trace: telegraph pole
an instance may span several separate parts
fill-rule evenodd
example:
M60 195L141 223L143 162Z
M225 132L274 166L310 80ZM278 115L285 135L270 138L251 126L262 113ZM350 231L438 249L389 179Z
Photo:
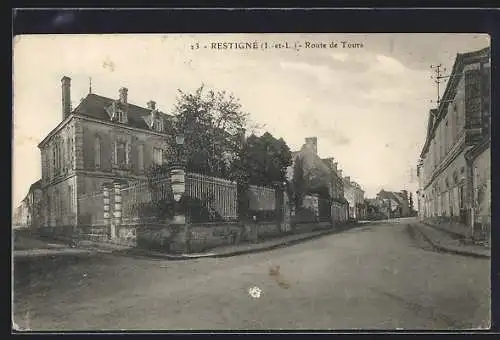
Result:
M437 95L436 106L437 104L438 108L442 101L440 95L440 85L443 81L443 79L458 77L462 77L462 74L455 74L443 75L445 74L442 74L446 72L446 68L443 67L441 63L437 65L430 65L430 67L434 74L430 76L434 81L436 85L437 89ZM454 100L448 100L444 102L451 102ZM435 101L430 101L433 102Z
M447 77L443 76L442 72L445 72L446 70L444 67L442 70L442 64L437 64L439 65L430 65L430 67L433 71L435 73L431 77L434 81L436 85L437 89L437 99L436 103L439 107L440 101L440 89L441 79L445 78Z

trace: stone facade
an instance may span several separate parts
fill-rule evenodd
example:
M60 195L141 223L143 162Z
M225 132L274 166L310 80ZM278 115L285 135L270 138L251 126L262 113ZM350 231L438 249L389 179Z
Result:
M164 162L169 150L167 141L169 136L168 123L170 117L157 110L154 102L149 102L145 108L128 103L128 91L122 87L116 100L89 93L74 110L62 113L63 120L39 145L42 163L42 171L41 188L43 192L44 211L43 224L47 226L78 225L79 205L78 197L101 191L103 184L118 181L130 183L145 178L145 171L151 164ZM66 77L62 80L63 110L70 110L67 105L70 94L70 79Z
M472 181L473 183L473 219L474 223L473 228L473 232L481 232L489 234L491 229L491 156L490 141L486 141L486 142L478 146L476 155L472 161L473 177Z
M300 151L292 152L292 165L287 168L287 179L293 182L297 165L301 167L301 171L306 181L307 188L305 188L307 192L312 192L320 187L327 188L331 203L330 215L333 223L342 223L346 221L348 217L347 208L347 202L344 196L344 187L343 183L342 170L338 168L338 163L334 161L333 157L322 159L318 156L317 149L317 137L307 137Z
M474 201L473 160L468 160L466 156L476 145L489 136L490 114L490 48L479 51L457 55L452 72L455 77L450 78L438 108L430 111L426 141L420 156L418 167L419 187L418 194L419 216L423 219L437 217L445 217L472 225L475 206ZM479 168L490 167L485 162L480 162ZM484 168L480 173L484 174L488 172Z
M349 218L356 220L363 220L366 216L366 208L364 202L364 191L359 184L351 180L349 176L345 176L343 180L344 195L349 205Z

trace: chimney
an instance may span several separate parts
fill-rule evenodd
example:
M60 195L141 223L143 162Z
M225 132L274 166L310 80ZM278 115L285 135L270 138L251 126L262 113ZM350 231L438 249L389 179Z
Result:
M155 110L156 108L156 102L152 100L151 100L147 102L147 108L151 110Z
M71 112L71 78L65 76L61 79L62 93L62 119L64 120Z
M350 176L347 176L345 177L346 181L348 181L350 184Z
M402 190L401 192L403 196L407 201L408 199L408 191L406 190Z
M337 171L337 169L338 163L336 162L334 162L333 165L334 170Z
M123 87L119 89L119 99L122 104L127 104L128 89L124 87Z
M340 168L338 171L338 175L341 179L342 177L342 171Z
M317 137L309 137L305 138L305 143L310 147L311 147L315 155L317 155Z

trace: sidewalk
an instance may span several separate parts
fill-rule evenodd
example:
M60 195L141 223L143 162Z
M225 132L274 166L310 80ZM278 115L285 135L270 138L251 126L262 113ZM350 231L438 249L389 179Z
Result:
M356 227L356 225L352 225L342 227L316 231L305 233L285 236L257 243L245 243L237 245L223 246L215 248L213 251L204 253L181 254L177 255L159 252L136 249L130 249L116 252L118 253L135 255L139 255L157 258L163 258L173 260L182 260L202 258L220 258L266 251L288 246L323 236L341 232Z
M472 241L472 233L469 227L459 223L454 222L436 223L432 221L424 221L425 224L431 227L449 234L454 238L464 239L468 239ZM490 248L490 244L484 240L480 241L476 239L475 243L486 248Z
M466 244L464 241L464 236L459 237L456 233L454 235L448 231L440 230L439 227L430 226L424 223L417 223L413 225L415 228L424 238L428 242L435 248L441 251L456 254L481 258L490 258L491 252L489 248L474 244Z
M72 255L89 254L93 252L87 249L67 248L56 248L52 249L46 248L44 249L40 248L35 249L15 250L14 249L13 254L14 259L27 258L49 256Z

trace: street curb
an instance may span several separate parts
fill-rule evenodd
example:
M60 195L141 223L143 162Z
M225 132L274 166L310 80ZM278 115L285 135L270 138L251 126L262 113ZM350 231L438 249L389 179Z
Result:
M491 255L483 254L470 251L460 250L449 248L441 245L436 242L435 242L423 231L417 226L419 225L414 225L412 224L411 226L418 231L423 238L437 250L442 252L471 257L478 258L491 258Z
M421 222L424 224L439 231L446 233L453 236L455 238L462 238L466 237L465 235L458 232L456 232L449 230L445 228L442 228L433 224L426 222Z
M162 258L170 260L190 260L204 258L224 258L247 254L257 253L287 247L317 238L342 232L354 228L354 226L350 228L335 229L297 239L278 243L273 245L250 249L238 250L225 253L211 253L191 255L179 255L165 254L157 252L139 252L135 254L130 252L131 255L136 255L153 258ZM124 254L123 250L116 253Z

